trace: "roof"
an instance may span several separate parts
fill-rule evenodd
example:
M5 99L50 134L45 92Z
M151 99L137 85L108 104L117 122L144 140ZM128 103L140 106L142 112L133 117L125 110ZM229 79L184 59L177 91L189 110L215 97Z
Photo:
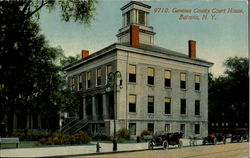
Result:
M130 2L121 8L119 9L123 10L134 4L142 6L142 7L151 8L151 6L145 4L137 1L130 1Z
M83 59L77 61L68 65L63 68L65 70L74 68L75 66L77 67L88 61L91 61L95 59L95 58L105 54L111 51L118 49L125 50L123 49L129 48L134 49L134 53L135 52L139 50L137 49L146 51L155 52L152 54L153 56L157 54L153 54L156 53L169 56L172 57L179 57L184 59L188 59L193 61L197 61L203 63L210 64L208 65L213 65L213 63L202 59L197 58L193 59L190 59L188 55L178 52L174 51L161 47L153 45L140 44L140 46L138 47L133 47L128 43L114 43L94 53ZM121 46L123 47L118 47ZM149 54L144 54L147 55Z
M136 47L138 48L149 51L151 51L167 55L179 57L186 58L190 59L188 55L183 53L178 52L171 50L161 47L154 45L140 44L140 47ZM194 59L192 60L194 60L202 62L205 62L207 63L214 64L210 62L202 59L196 58ZM133 47L128 43L117 43L120 45L126 46L129 47Z

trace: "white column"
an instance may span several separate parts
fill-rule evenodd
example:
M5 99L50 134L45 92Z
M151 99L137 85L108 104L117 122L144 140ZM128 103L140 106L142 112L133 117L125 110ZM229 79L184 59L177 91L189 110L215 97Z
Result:
M93 95L92 98L92 114L93 120L96 116L96 108L95 99L95 95Z
M107 106L106 95L104 92L102 95L103 111L103 114L106 119L107 116Z
M83 97L83 110L82 108L83 112L83 118L86 119L87 118L86 107L86 99L87 98Z

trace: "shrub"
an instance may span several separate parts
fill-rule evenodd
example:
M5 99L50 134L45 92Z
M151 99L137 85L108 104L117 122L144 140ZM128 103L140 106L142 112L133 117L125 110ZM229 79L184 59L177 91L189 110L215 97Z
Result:
M51 136L51 137L46 138L42 138L38 141L42 144L47 145L57 145L74 144L85 144L90 142L92 138L86 133L82 131L81 131L77 133L72 136L65 135L60 133L56 133Z
M117 133L118 139L122 139L121 138L128 140L130 139L130 131L128 129L124 128L122 129L120 129Z
M84 144L89 143L92 139L88 134L82 131L79 132L72 136L75 138L75 143L78 144Z

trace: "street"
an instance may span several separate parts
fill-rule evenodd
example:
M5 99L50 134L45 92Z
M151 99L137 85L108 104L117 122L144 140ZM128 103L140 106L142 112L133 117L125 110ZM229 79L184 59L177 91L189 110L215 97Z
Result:
M90 156L82 156L72 157L75 158L194 158L244 158L248 158L249 154L249 146L248 142L243 142L245 143L233 143L213 145L198 146L192 147L185 147L181 149L175 148L170 149L168 150L164 150L160 148L152 150L149 150L137 152L129 152L113 154L92 155Z

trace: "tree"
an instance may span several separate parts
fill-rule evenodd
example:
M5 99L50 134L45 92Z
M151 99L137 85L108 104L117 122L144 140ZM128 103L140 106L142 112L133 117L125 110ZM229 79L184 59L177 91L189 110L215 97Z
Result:
M23 0L21 1L1 1L0 4L0 74L0 122L9 122L9 130L12 130L13 113L18 114L22 116L39 114L44 116L44 118L48 125L47 128L56 128L53 121L56 121L57 115L59 108L60 98L65 94L64 89L64 81L59 72L61 67L55 65L55 60L62 55L62 51L59 49L53 48L49 46L43 35L39 34L39 26L33 16L39 18L39 13L44 7L52 11L60 8L62 17L64 21L69 21L73 19L77 22L88 24L93 17L96 1L94 0L85 1L75 0L64 1L48 0L38 0L34 1L30 0ZM21 128L25 128L26 124L24 123ZM7 121L6 118L6 111L7 113Z
M91 20L93 20L96 8L97 7L95 7L98 2L97 0L59 0L61 1L55 0L21 0L17 1L1 1L0 4L2 8L6 5L13 5L13 4L18 6L19 7L14 9L22 14L19 16L20 20L21 21L25 22L23 21L29 20L34 16L38 18L39 20L40 11L41 13L42 8L46 8L49 12L57 10L56 9L60 11L62 20L67 22L71 20L81 23L90 24Z
M249 94L248 89L249 85L249 81L248 70L249 63L248 58L236 57L230 57L225 61L224 65L226 66L226 70L223 76L218 76L220 77L215 78L211 76L209 78L209 122L217 122L220 120L226 122L230 124L233 129L235 124L239 122L239 126L244 126L248 124L249 110L248 111L249 105L249 100L248 102Z

